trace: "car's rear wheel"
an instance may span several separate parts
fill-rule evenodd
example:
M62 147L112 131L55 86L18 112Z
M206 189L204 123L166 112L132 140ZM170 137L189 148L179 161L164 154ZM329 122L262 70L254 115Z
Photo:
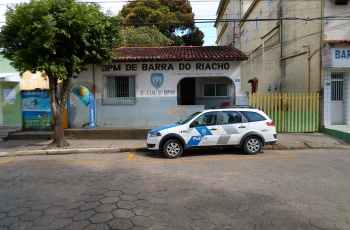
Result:
M243 148L246 153L250 155L254 155L259 153L261 151L262 147L262 143L260 139L261 138L259 138L255 136L250 136L252 137L249 137L244 141Z
M180 142L174 139L173 139L166 141L166 142L163 147L163 153L164 157L172 159L180 157L183 151L183 148Z

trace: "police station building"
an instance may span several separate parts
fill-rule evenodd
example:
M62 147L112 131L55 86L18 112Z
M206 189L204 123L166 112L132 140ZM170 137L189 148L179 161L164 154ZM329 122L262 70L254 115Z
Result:
M248 105L248 99L245 92L241 92L241 79L240 62L247 59L246 55L239 50L229 46L187 46L183 47L125 47L116 49L116 58L110 63L103 65L87 65L88 70L80 73L78 77L72 81L72 87L85 86L95 97L95 115L96 127L151 126L158 126L173 123L197 111L217 106L224 102L228 102L232 105ZM89 123L89 108L82 103L75 94L71 93L68 106L70 127L74 128L83 127Z

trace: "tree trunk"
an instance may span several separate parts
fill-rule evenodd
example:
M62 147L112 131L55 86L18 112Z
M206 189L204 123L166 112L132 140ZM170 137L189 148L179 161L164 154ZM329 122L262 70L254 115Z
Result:
M62 114L64 110L67 101L68 87L68 79L63 80L63 87L62 87L60 95L57 95L57 78L53 77L50 73L45 73L48 77L49 81L49 87L50 103L53 120L54 132L53 142L49 145L52 147L64 147L69 146L69 144L66 140L64 134L63 123L63 119ZM59 96L59 99L56 97Z

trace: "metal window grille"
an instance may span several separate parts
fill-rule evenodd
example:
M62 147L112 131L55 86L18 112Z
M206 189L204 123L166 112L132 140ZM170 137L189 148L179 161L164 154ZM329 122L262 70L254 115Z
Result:
M273 11L273 6L274 8L273 4L273 0L269 0L268 5L268 15L270 15Z
M264 51L266 51L272 48L280 43L280 35L279 30L264 42Z
M106 105L130 104L135 104L136 102L135 91L135 77L133 76L107 76L106 79L106 85L105 94L103 98L103 104Z
M262 45L259 46L259 47L255 49L252 53L252 58L257 60L254 61L262 61Z
M331 75L331 101L343 101L343 73L334 73L332 74Z

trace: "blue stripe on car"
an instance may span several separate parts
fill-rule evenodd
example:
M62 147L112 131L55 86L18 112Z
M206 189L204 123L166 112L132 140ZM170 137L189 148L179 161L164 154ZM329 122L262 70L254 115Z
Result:
M174 124L170 125L159 127L149 131L148 134L153 134L153 133L161 131L167 129L178 126L180 126L180 124Z
M198 136L191 136L190 140L188 141L187 146L197 146L199 145L201 141L204 136L213 135L209 129L205 126L200 126L195 128L200 135Z
M187 146L197 146L200 142L202 138L201 136L192 136L190 140L188 141Z
M203 137L207 135L213 135L209 129L205 126L198 126L200 127L196 127L197 132Z

